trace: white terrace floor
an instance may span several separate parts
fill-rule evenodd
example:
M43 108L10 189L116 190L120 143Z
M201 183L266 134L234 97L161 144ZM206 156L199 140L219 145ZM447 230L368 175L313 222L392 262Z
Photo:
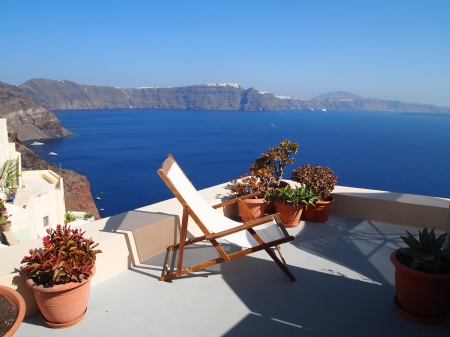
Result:
M167 282L158 281L162 264L162 256L155 257L141 264L93 286L86 318L77 325L63 330L50 329L44 325L39 313L26 317L15 336L21 337L38 336L62 336L66 337L95 336L333 336L450 336L450 319L441 325L431 326L418 325L403 318L395 311L393 300L395 294L394 269L389 259L391 252L403 244L399 236L405 234L405 229L416 233L417 229L364 220L332 216L326 224L302 223L298 228L288 230L296 237L294 241L282 246L284 256L297 280L291 283L264 251L210 268L205 272ZM210 246L198 246L189 250L188 260L214 253ZM229 250L237 248L228 245Z

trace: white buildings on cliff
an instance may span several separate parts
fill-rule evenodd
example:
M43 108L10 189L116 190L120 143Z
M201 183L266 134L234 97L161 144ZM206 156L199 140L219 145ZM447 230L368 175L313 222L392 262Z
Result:
M15 143L8 143L7 120L0 117L0 198L6 201L7 214L10 214L11 227L10 231L2 233L3 240L11 244L22 242L37 238L45 234L45 229L51 226L64 223L65 207L63 178L51 170L22 171L21 162L21 154L15 150Z

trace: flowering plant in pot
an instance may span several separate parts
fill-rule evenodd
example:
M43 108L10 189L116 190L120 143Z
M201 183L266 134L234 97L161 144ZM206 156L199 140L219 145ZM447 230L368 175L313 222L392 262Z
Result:
M450 249L442 249L447 233L443 234L437 238L433 228L430 232L426 227L423 231L419 231L419 240L406 230L408 236L401 236L402 240L408 245L408 248L400 248L392 252L390 258L395 267L395 282L397 294L394 299L396 310L404 317L415 322L425 324L435 324L443 322L447 316L445 315L450 299L450 256L448 256Z
M0 198L0 226L2 231L6 231L10 230L11 224L9 220L9 218L12 216L7 214L7 209L5 205L4 200Z
M318 165L314 168L308 164L306 164L292 171L291 181L292 180L299 183L308 189L312 189L319 197L314 206L305 211L304 216L305 220L316 222L326 222L330 215L335 200L331 195L338 180L338 178L330 168Z
M304 208L306 209L314 204L318 198L317 194L312 189L308 189L303 186L297 186L293 188L288 185L287 186L281 187L270 192L270 200L276 200L276 208L285 227L295 227L299 225L302 212Z
M247 173L237 179L232 180L227 186L232 194L241 199L237 202L242 221L246 222L262 216L264 212L267 203L265 199L266 193L271 183L273 183L274 179L269 169L265 168L260 169Z
M21 262L26 264L22 268L22 272L27 278L26 283L34 292L37 303L43 316L44 321L49 327L60 328L69 327L81 321L84 317L87 307L90 289L90 281L95 272L96 255L102 251L94 249L98 246L92 239L86 239L80 229L73 229L68 225L59 225L54 229L47 229L48 235L43 238L43 248L30 250L30 256L25 256Z

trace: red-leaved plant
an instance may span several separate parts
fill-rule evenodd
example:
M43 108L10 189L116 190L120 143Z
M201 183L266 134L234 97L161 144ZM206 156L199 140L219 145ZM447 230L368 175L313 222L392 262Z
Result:
M7 224L9 220L8 219L12 216L7 214L7 209L5 205L4 200L0 198L0 226L6 225Z
M36 284L51 286L59 284L65 284L69 282L80 282L84 279L86 279L92 274L91 270L95 264L96 255L102 251L93 249L99 245L94 243L93 238L87 239L83 237L84 233L79 229L73 229L68 225L57 225L57 229L47 229L48 235L43 238L43 249L30 249L30 256L25 256L21 262L26 264L22 269L28 278L32 278Z

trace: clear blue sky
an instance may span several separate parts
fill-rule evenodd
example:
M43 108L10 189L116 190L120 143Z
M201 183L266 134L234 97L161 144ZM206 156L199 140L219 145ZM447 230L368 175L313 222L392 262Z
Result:
M18 85L32 78L63 79L79 83L128 87L149 86L173 86L225 82L237 83L244 87L300 98L310 98L326 92L341 90L364 96L433 104L450 107L450 1L423 0L325 1L279 0L275 1L249 0L122 1L0 0L0 81Z

